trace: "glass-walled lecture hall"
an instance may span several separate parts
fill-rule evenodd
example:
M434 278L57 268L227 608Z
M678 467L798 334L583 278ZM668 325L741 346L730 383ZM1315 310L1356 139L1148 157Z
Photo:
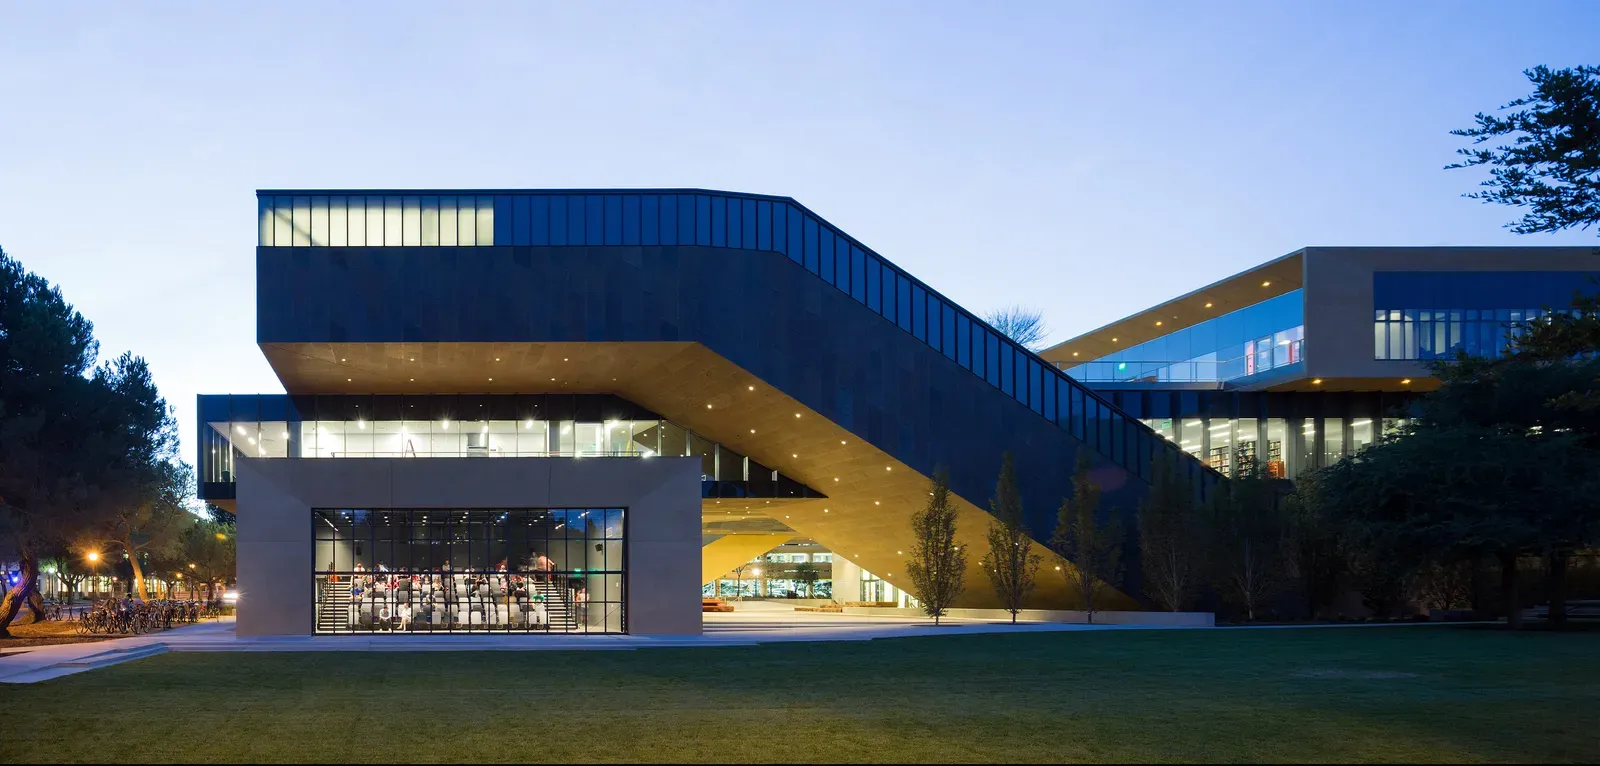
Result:
M819 497L823 496L777 471L627 401L611 395L329 395L307 396L261 395L201 395L199 475L201 499L231 499L234 495L236 458L497 458L530 457L610 458L691 457L700 459L704 497Z
M1420 360L1449 359L1462 352L1475 356L1492 356L1504 352L1521 324L1552 314L1574 314L1571 304L1574 295L1600 292L1599 272L1379 272L1374 274L1374 360Z
M1118 351L1095 360L1074 365L1063 363L1059 365L1074 379L1091 382L1210 382L1237 381L1304 361L1303 291L1296 290Z
M318 509L313 512L315 623L317 633L519 632L554 633L626 633L625 508L547 509Z

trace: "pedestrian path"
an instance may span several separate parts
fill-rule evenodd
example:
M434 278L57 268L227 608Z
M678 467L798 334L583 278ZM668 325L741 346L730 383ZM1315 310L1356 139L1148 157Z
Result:
M850 641L1005 632L1031 632L1129 629L1133 627L1050 623L1012 624L953 618L936 627L928 619L795 612L778 604L750 603L734 613L704 614L704 633L688 636L503 634L384 634L239 637L232 617L153 634L98 642L22 648L0 658L0 683L34 683L167 652L251 652L362 651L366 652L631 650L674 647L709 648L783 642Z

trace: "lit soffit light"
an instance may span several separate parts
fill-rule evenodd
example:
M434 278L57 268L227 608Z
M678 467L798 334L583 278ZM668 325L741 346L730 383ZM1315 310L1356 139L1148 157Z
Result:
M1163 321L1159 320L1155 321L1155 325L1159 327L1163 325Z
M1412 382L1410 378L1406 378L1401 380L1401 384L1404 385L1408 385Z
M1072 353L1072 356L1076 357L1079 356L1079 352L1076 352L1076 351Z
M1116 337L1111 338L1112 342L1118 342L1119 339Z
M1323 380L1321 378L1317 378L1312 381L1313 385L1318 385L1322 384Z
M1263 287L1270 287L1271 283L1270 279L1269 281L1263 281L1262 286Z

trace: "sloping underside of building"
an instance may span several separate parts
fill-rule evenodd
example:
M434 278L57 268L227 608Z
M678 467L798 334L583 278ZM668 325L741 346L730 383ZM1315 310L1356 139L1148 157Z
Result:
M986 512L1004 452L1014 454L1033 539L1047 541L1081 449L1092 454L1105 508L1130 513L1147 486L1152 460L1164 452L1202 484L1211 475L1146 429L789 199L700 192L577 194L598 199L599 226L579 216L559 244L552 244L553 214L532 225L496 226L496 240L530 244L459 247L259 247L258 252L258 341L289 393L501 393L546 391L612 393L638 403L826 494L826 499L705 500L705 521L766 516L755 531L766 536L787 527L909 591L904 564L912 545L910 516L925 505L934 470L946 469L959 511L960 543L970 547L966 605L994 606L993 591L979 567L990 517ZM1073 605L1064 578L1047 555L1036 600L1039 606ZM500 192L506 213L549 210L553 193ZM611 211L634 210L612 227Z

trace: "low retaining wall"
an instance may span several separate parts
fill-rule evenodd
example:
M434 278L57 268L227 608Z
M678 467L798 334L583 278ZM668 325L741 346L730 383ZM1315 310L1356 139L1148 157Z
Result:
M1120 625L1138 625L1168 627L1214 627L1214 614L1207 612L1102 611L1096 611L1094 617L1095 624ZM1016 617L1019 622L1083 623L1088 622L1086 612L1074 610L1021 610ZM896 617L926 617L922 609L904 608L845 607L844 614ZM946 617L995 621L1010 621L1010 614L1004 610L959 608L947 610Z

